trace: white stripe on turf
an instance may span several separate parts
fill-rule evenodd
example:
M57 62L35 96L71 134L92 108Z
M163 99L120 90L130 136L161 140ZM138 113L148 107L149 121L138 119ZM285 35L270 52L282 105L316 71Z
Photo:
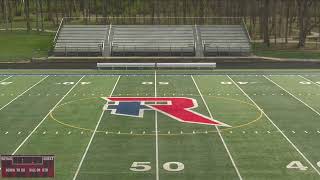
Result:
M316 83L313 81L303 76L300 75L298 76L312 83L313 84L314 84L320 87L320 84Z
M33 85L23 92L17 96L9 102L0 108L0 112L2 110L13 102L20 97L30 90L37 85L47 78L49 76L46 76L39 81Z
M256 103L240 86L228 75L226 76L232 81L235 86L237 86L240 91L256 106L265 116L271 123L281 134L293 147L305 160L320 176L320 172L319 171L306 157L296 146L283 132L270 118Z
M239 171L231 154L227 146L219 129L216 125L215 127L223 144L231 161L238 176L240 180L242 180L242 177ZM205 106L209 114L211 119L213 119L213 117L209 108L207 105L207 104L197 84L192 75L191 76L191 77L198 91Z
M31 136L37 129L45 120L50 114L63 100L76 86L85 76L82 76L77 82L77 83L73 85L71 89L59 100L56 104L47 114L38 124L29 134L24 140L15 150L12 154L13 155L18 151Z
M7 80L13 76L10 76L0 81L1 82L3 82Z
M101 114L94 130L88 143L84 153L81 159L77 169L74 175L73 180L75 180L76 179L78 175L84 160L86 156L91 145L92 141L95 136L97 130L101 121L105 111L103 110ZM121 76L119 76L111 92L109 97L111 97L118 83Z
M284 88L269 78L265 76L264 76L265 78L277 86L290 95L300 102L306 106L314 112L320 116L320 113L316 110L300 99L293 94L288 91Z
M159 180L159 152L158 137L158 124L157 111L155 111L155 126L156 142L156 180ZM157 97L157 74L155 69L154 79L155 77L154 83L155 93L155 97Z

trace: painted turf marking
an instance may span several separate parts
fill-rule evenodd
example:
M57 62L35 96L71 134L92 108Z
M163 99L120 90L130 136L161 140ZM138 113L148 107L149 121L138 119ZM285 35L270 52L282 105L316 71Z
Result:
M69 90L57 103L47 114L39 123L29 134L24 140L15 150L12 154L13 156L24 144L32 135L45 120L50 114L63 100L76 86L85 76L82 76L78 81L77 83L72 86ZM46 77L48 77L47 75Z
M158 120L157 111L155 111L155 126L156 142L156 180L159 180L159 152L158 135ZM154 75L154 79L155 83L154 84L154 90L155 88L154 93L155 95L153 96L157 97L157 73L155 69ZM170 132L167 133L170 134Z
M316 83L313 81L307 78L300 75L298 76L312 83L313 84L314 84L320 87L320 84Z
M225 149L226 149L227 153L228 154L231 161L238 176L240 180L242 180L242 177L237 167L229 150L226 144L218 127L216 125L215 127L223 144ZM192 75L191 74L192 81L193 79L194 84L197 89L200 96L209 114L211 119L213 119L213 117L209 108L199 88L197 84Z
M13 76L10 76L0 81L0 83L5 81L12 77Z
M9 102L0 108L0 112L2 110L13 102L20 97L30 90L37 85L47 78L49 76L46 76L39 81L30 87L19 95L17 96Z
M319 170L318 170L308 159L296 146L283 132L271 119L257 104L241 87L239 85L235 84L240 91L254 104L255 104L257 108L261 110L261 111L269 121L282 135L292 146L305 160L317 173L319 176L320 174ZM232 82L233 80L228 74L227 76Z
M77 169L74 175L73 180L77 180L76 179L78 175L84 160L87 154L92 142L94 137L95 137L96 132L99 126L105 111L106 110L102 110L102 112L97 123L95 128L88 143L84 153L79 164ZM121 76L120 75L117 79L116 83L115 83L113 88L110 94L110 98L111 97L118 83ZM106 134L108 133L107 131Z
M277 86L287 93L293 97L297 100L299 101L310 109L314 112L320 116L320 113L316 110L300 99L293 94L288 91L284 88L269 78L265 76L264 77Z

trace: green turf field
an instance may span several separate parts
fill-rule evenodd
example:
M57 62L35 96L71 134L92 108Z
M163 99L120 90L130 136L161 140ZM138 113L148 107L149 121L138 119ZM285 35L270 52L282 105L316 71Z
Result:
M260 73L249 72L235 73L230 71L211 74L168 75L163 72L155 72L147 74L125 74L126 72L117 74L83 75L78 71L74 75L48 73L44 75L20 75L4 71L0 77L0 154L52 154L56 156L56 165L55 180L99 180L103 179L118 180L202 180L221 179L232 180L236 179L261 180L267 179L278 180L291 180L320 179L320 74L316 72L293 71L276 71ZM142 118L111 114L111 110L103 110L107 101L101 97L182 97L193 98L199 106L193 110L205 116L230 125L230 127L183 123L157 111L145 110Z

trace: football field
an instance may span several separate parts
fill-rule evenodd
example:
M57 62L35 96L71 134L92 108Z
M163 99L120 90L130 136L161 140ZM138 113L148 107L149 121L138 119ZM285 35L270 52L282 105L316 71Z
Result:
M320 179L320 73L307 71L285 72L278 71L259 73L250 72L234 73L167 74L163 72L140 73L140 70L129 74L120 71L116 73L82 74L10 74L6 73L0 74L0 155L55 155L55 179L60 180L207 180L215 179L237 180L261 180L265 179L280 180L305 180ZM191 106L185 106L187 101Z

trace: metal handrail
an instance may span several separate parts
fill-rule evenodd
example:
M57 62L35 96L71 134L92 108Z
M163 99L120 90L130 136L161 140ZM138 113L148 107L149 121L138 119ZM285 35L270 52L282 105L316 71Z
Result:
M64 22L65 17L64 19L64 17L62 18L57 31L55 35L54 40L53 39L54 45L56 43L58 35L60 34L61 27L63 26Z
M247 38L248 36L249 42L251 42L251 38L249 34L249 32L244 21L244 18L242 18L242 26L244 29L246 33Z

